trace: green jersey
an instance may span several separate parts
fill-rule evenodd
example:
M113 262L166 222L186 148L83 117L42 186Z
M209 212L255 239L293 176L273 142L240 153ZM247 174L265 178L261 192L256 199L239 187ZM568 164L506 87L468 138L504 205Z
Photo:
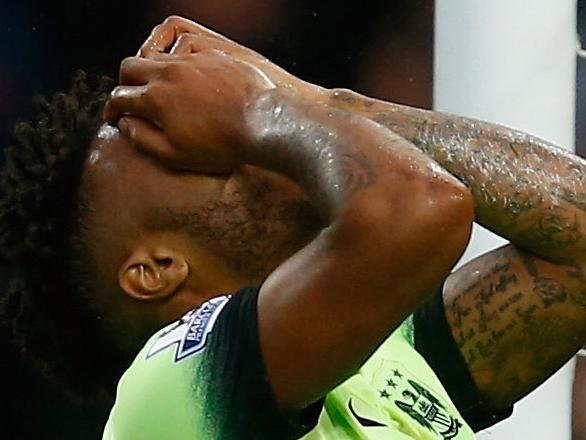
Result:
M318 424L303 440L340 440L344 439L393 440L469 440L475 438L474 434L456 409L437 377L421 356L414 348L412 319L408 319L390 336L362 367L360 371L328 394Z
M116 400L103 435L104 440L218 439L225 440L279 439L330 440L342 439L443 440L467 440L475 438L473 432L458 412L437 377L420 354L414 349L412 320L408 319L387 339L357 373L329 393L324 400L297 414L283 414L278 408L266 377L259 345L256 312L257 289L246 289L232 297L226 296L213 299L158 332L149 340L120 381Z
M312 428L319 412L315 410L315 416L308 417L309 412L285 414L279 410L266 376L258 339L257 314L258 288L245 288L235 295L218 297L189 312L181 319L165 327L151 337L119 382L116 399L103 435L104 440L275 440L299 439Z

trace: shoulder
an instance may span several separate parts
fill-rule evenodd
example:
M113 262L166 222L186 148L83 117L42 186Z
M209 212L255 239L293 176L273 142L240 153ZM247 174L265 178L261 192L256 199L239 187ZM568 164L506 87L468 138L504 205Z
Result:
M154 334L149 340L141 352L146 361L166 350L174 351L173 362L179 362L202 351L205 347L210 334L213 330L218 319L226 307L234 297L231 295L223 295L209 300L197 307L188 311L179 319L168 325Z

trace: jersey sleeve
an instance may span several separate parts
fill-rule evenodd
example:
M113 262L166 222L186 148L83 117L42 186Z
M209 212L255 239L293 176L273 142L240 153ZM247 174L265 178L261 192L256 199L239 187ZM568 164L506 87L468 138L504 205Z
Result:
M104 433L104 440L160 439L249 440L298 439L316 425L321 405L315 405L300 413L285 413L279 409L266 374L259 341L257 308L258 288L244 288L236 294L215 298L188 313L180 320L164 328L151 338L119 383L116 400Z
M422 307L414 315L414 325L415 347L425 359L442 383L448 394L462 416L475 432L485 429L509 417L513 410L512 406L505 411L497 413L491 410L490 406L485 402L475 384L464 359L454 339L446 317L442 292L436 294Z
M218 439L297 439L309 431L317 422L321 405L317 404L299 413L284 413L279 410L270 384L267 377L259 342L257 308L258 288L247 288L235 296L222 314L222 319L218 322L210 339L205 358L201 365L209 378L205 382L209 416L215 419L213 423L222 432Z

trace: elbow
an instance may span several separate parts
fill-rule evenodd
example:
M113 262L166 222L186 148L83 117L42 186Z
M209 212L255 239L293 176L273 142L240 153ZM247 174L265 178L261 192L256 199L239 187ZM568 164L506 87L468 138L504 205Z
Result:
M468 188L454 178L445 180L441 179L431 183L429 191L422 195L419 202L426 212L426 216L422 216L422 234L429 237L428 244L439 246L447 253L451 253L456 259L462 254L469 241L475 216L474 199Z
M447 180L420 181L410 188L406 188L392 196L389 188L378 198L379 203L371 203L369 207L370 231L381 236L383 241L392 241L387 248L408 246L415 252L420 252L431 257L430 252L442 256L443 260L456 262L466 248L470 238L474 217L474 202L471 192L463 185L454 179Z
M466 187L454 179L414 179L403 181L404 185L382 185L363 192L361 197L354 197L353 202L339 217L334 227L337 232L336 237L342 242L365 242L365 249L371 249L374 242L381 261L386 262L396 260L397 255L404 255L405 263L409 261L415 265L434 260L442 261L447 269L454 264L464 251L469 241L474 219L474 204L472 195Z
M369 230L375 233L379 230L385 230L388 237L388 230L402 231L405 237L414 238L423 233L427 236L433 234L436 239L441 240L441 233L448 234L453 237L461 237L461 241L467 241L470 234L474 217L474 202L471 192L463 185L454 179L445 180L441 179L414 179L399 186L392 180L389 185L382 185L364 193L363 197L355 198L349 217L359 221L353 222L357 229L364 230Z
M469 189L454 178L451 182L441 182L438 188L433 191L433 195L430 197L434 206L433 214L440 222L444 223L444 227L455 231L459 231L465 235L468 235L475 217L474 199Z
M449 182L434 190L430 196L426 199L429 207L428 212L428 217L421 226L421 230L418 235L427 238L427 246L440 250L445 261L452 261L454 265L465 250L469 242L475 216L473 195L466 187L454 179L454 182Z

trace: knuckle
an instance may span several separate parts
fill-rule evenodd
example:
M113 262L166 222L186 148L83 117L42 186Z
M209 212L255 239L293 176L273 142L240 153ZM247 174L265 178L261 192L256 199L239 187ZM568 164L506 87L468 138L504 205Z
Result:
M230 56L229 52L225 50L213 47L207 47L199 53L210 57L215 57L220 59L224 59Z
M166 26L164 21L154 27L151 32L151 37L157 35L163 30L164 30Z
M143 95L144 100L147 105L152 108L157 108L161 106L163 102L165 94L161 85L157 83L154 83L145 88Z
M188 33L182 33L177 37L176 42L176 44L180 44L178 45L184 44L191 43L189 42L196 40L195 35Z
M163 21L163 25L171 26L175 26L186 22L187 20L184 18L180 16L176 15L170 15Z
M110 93L110 98L111 100L115 100L123 96L124 96L124 90L125 90L123 86L115 86Z
M183 78L185 71L185 67L183 63L175 62L170 62L164 67L163 72L163 76L166 81L173 82L181 80Z
M122 60L122 61L120 65L120 69L121 73L125 73L134 66L135 57L127 57Z

